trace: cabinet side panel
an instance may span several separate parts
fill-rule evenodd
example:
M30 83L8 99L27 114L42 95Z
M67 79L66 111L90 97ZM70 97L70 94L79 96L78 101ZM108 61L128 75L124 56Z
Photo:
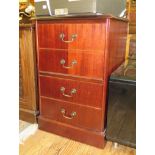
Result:
M106 26L106 41L105 50L105 54L104 67L105 65L104 72L104 81L103 92L102 105L103 113L102 111L103 117L102 115L103 121L103 129L106 128L107 120L107 111L108 105L107 107L108 91L108 82L110 75L114 69L115 70L125 59L126 40L127 38L127 29L128 23L123 21L112 19L107 19Z
M110 75L118 66L124 62L125 58L126 43L127 37L127 33L128 23L126 22L119 21L112 19L108 19L110 20L109 35L109 43L108 50L109 48L108 57L109 58L107 66L108 66L108 75Z

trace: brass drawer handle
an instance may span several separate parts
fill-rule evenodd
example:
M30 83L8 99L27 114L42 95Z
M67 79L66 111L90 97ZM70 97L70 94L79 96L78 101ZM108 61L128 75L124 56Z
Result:
M76 112L72 112L69 117L68 115L67 117L65 109L64 110L62 107L61 112L64 118L68 119L72 119L78 114Z
M63 87L61 87L60 90L61 91L63 96L68 97L68 98L73 97L73 94L76 94L77 90L74 88L70 91L70 95L65 94L65 88Z
M63 34L62 32L59 36L62 41L62 42L69 43L73 42L77 37L77 34L72 34L71 36L71 40L64 40L65 36L64 32Z
M72 68L73 66L77 64L77 61L75 60L72 61L70 66L65 66L64 63L65 65L65 61L66 60L62 59L61 58L60 63L63 67L63 68L68 69Z

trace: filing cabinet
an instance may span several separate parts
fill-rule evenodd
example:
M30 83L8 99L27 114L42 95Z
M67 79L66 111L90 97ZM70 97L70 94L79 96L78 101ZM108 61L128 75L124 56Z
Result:
M68 18L38 18L36 20L36 26L38 67L39 91L40 105L39 128L43 130L73 139L84 143L103 148L105 144L106 114L107 91L108 79L112 71L116 69L124 60L128 20L117 18L107 15L103 15L101 16L80 17Z

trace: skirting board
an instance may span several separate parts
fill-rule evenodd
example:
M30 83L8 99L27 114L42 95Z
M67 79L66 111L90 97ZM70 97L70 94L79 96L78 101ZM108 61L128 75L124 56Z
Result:
M30 136L34 134L36 133L34 132L36 132L38 128L38 124L33 124L29 126L19 133L19 142L20 144L24 144L24 141Z

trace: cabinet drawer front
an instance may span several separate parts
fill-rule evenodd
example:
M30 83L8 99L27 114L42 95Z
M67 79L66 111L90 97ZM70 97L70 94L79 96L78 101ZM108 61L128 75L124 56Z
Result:
M101 84L86 82L79 81L75 80L71 80L67 79L59 78L44 76L40 76L40 95L43 96L57 99L66 101L73 102L77 104L79 104L95 107L101 108L102 101L103 85ZM97 96L96 94L97 92Z
M75 75L80 76L84 76L94 78L103 79L104 65L104 56L101 54L96 54L88 53L77 51L53 50L40 50L39 55L39 69L40 71L51 72L61 73Z
M106 32L105 23L76 23L78 24L70 23L42 23L44 24L39 23L38 26L38 39L39 47L42 48L47 48L66 49L72 49L91 50L103 50L105 46L105 34Z
M102 127L103 121L101 113L101 110L99 110L92 108L86 108L86 107L73 104L71 104L68 102L66 102L62 101L62 102L50 99L45 98L41 98L41 116L47 118L72 125L98 131L102 131Z

